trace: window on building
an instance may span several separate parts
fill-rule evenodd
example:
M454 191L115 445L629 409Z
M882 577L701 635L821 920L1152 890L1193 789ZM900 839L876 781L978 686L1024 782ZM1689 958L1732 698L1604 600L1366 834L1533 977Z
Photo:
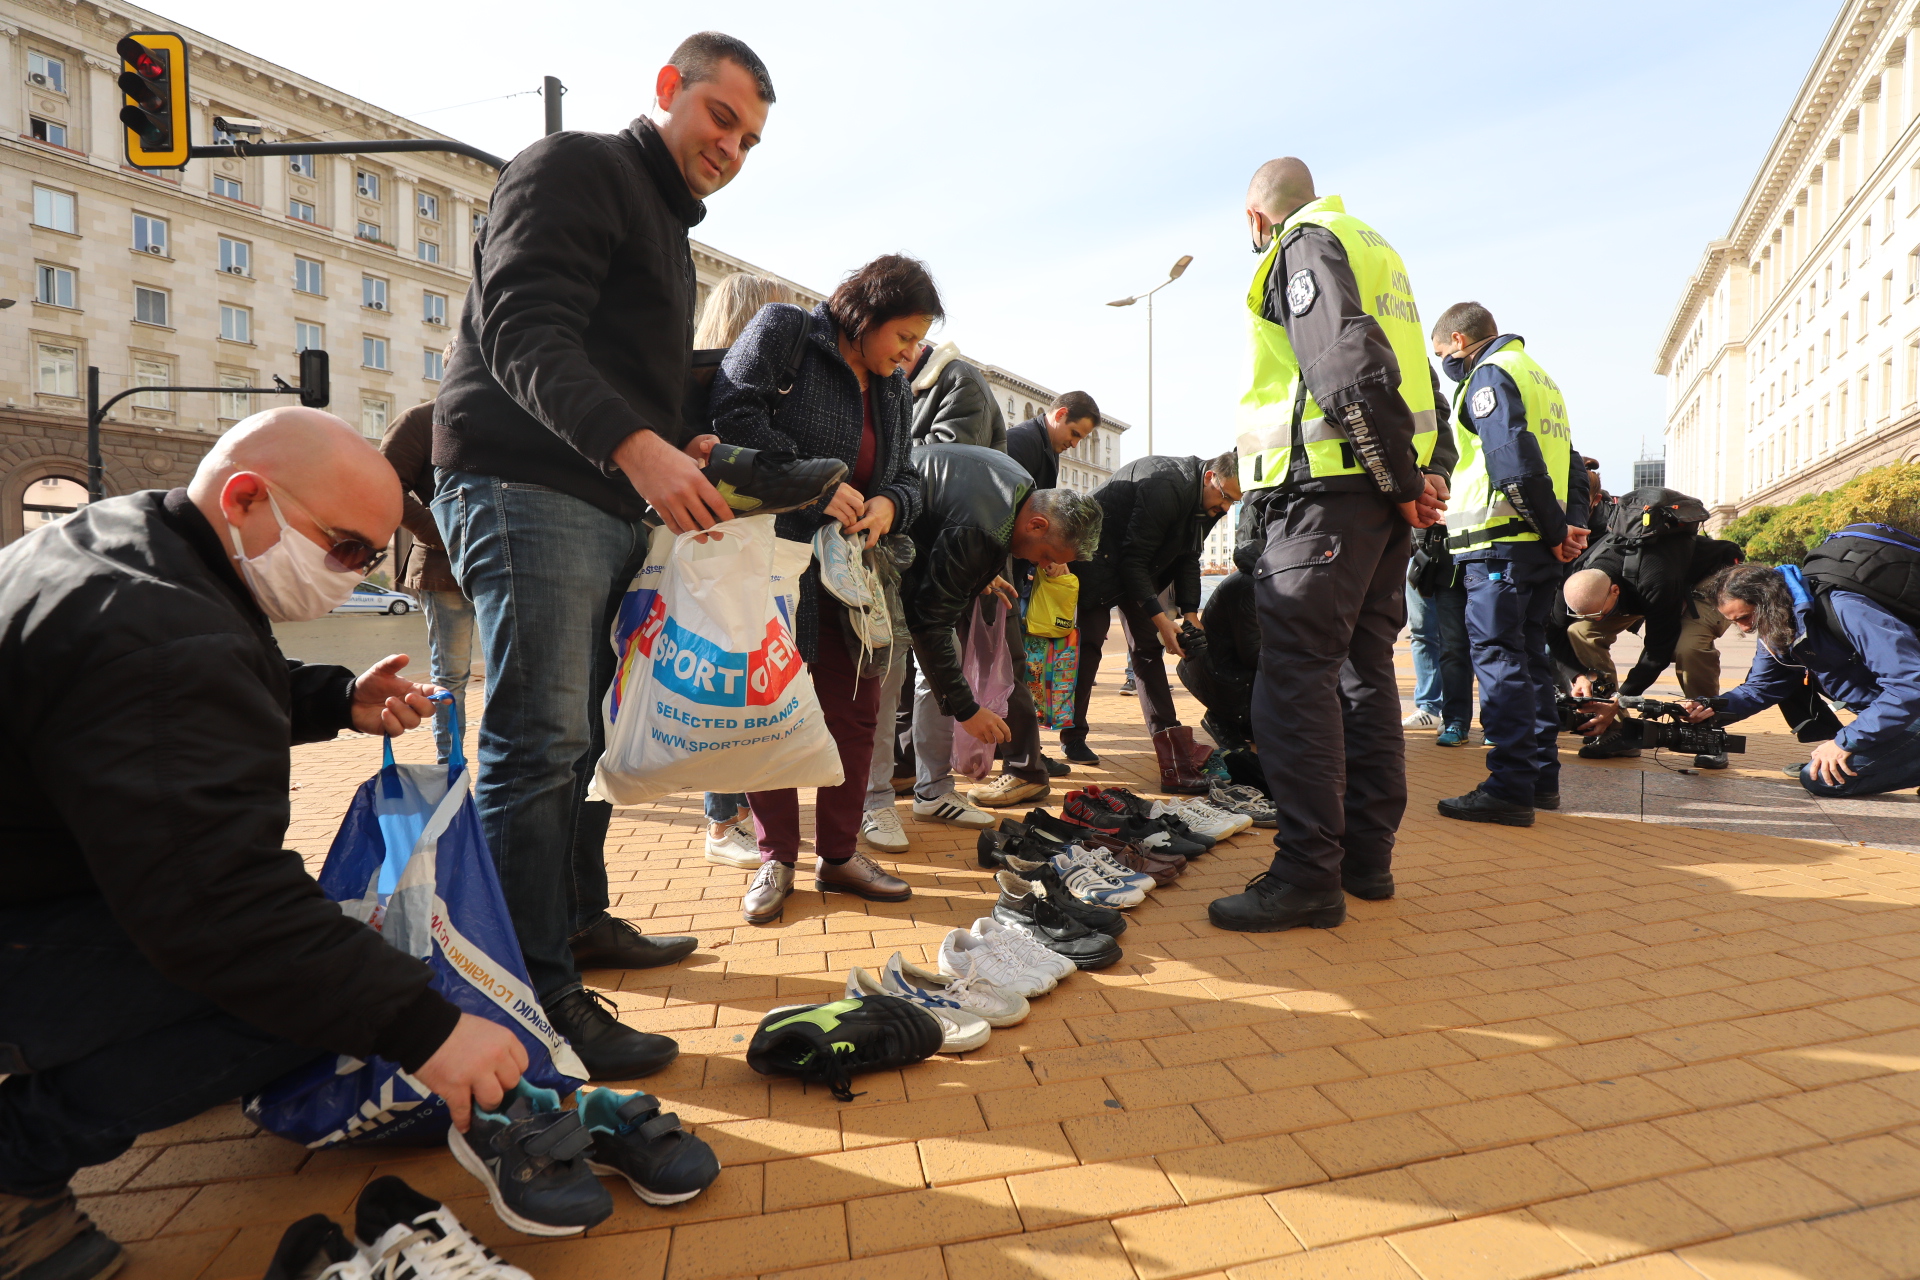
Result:
M435 242L428 240L422 239L417 242L417 255L420 260L429 263L436 264L440 263L440 246Z
M1868 373L1862 369L1857 379L1856 429L1863 434L1867 429L1870 417L1870 396L1871 388Z
M1880 372L1879 403L1879 416L1883 419L1890 417L1894 406L1894 361L1890 353L1882 357Z
M1909 337L1905 353L1906 359L1903 404L1910 406L1920 399L1920 335Z
M30 117L30 136L36 140L64 148L68 146L68 130L64 124L38 117Z
M220 335L223 339L236 342L248 343L252 342L251 323L251 311L246 307L229 304L220 304Z
M171 369L166 363L157 360L136 358L133 362L134 382L136 386L148 388L164 387L172 382ZM159 390L142 390L135 395L134 402L137 407L164 411L172 409L170 392Z
M41 227L71 233L76 231L76 203L73 194L54 190L36 185L33 189L34 199L34 224Z
M436 349L426 349L423 354L423 376L428 380L438 381L442 379L444 374L444 354L442 350Z
M1821 340L1820 368L1824 371L1829 365L1832 354L1832 332L1830 330L1823 333Z
M390 413L388 402L382 398L370 396L364 396L361 402L361 427L363 434L370 439L380 439L387 430Z
M1829 447L1831 427L1831 397L1823 397L1820 403L1819 414L1819 448L1823 452Z
M46 264L36 266L36 302L72 309L75 305L75 273L69 268Z
M377 243L381 241L381 230L378 224L359 220L356 227L356 236L361 239Z
M244 201L244 187L240 180L221 174L214 174L212 182L212 190L214 195L237 201Z
M1831 299L1833 279L1833 268L1831 263L1824 268L1821 298L1823 304Z
M221 236L218 240L220 270L229 274L250 277L252 273L251 262L251 245L247 242Z
M1802 323L1802 305L1800 301L1796 300L1794 309L1793 320L1793 330L1796 335L1799 331Z
M1850 419L1849 414L1849 385L1843 381L1837 388L1835 421L1836 427L1836 443L1844 441L1847 437Z
M168 255L169 232L168 223L163 219L135 212L132 219L132 247L136 251L164 257Z
M423 296L423 322L444 326L447 322L447 296L427 291Z
M1789 393L1796 391L1801 379L1801 362L1797 360L1793 362L1792 371L1792 378L1789 388Z
M1880 310L1882 323L1891 317L1893 303L1894 275L1890 270L1882 277L1881 288Z
M487 221L487 213L483 211L474 211L470 218L470 232L477 237L485 228Z
M384 338L367 335L363 337L363 353L362 364L366 369L385 370L389 368L388 357L388 341Z
M1845 243L1839 262L1840 273L1839 278L1841 284L1847 283L1850 277L1850 266L1853 256L1853 241L1849 240Z
M356 176L356 192L361 198L376 201L381 200L381 181L379 175L364 171L357 171Z
M296 291L318 295L324 293L324 265L319 261L296 257L294 285Z
M40 342L37 346L37 390L44 394L67 397L77 397L79 393L79 351L77 347Z
M363 275L362 288L362 305L367 308L384 311L388 309L388 280L368 275Z
M315 164L313 155L295 155L289 157L289 170L291 174L312 179L315 175Z
M1870 217L1863 220L1860 232L1859 241L1860 248L1857 265L1865 266L1870 259L1873 227L1873 221Z
M1895 229L1896 213L1896 192L1890 188L1883 198L1883 237L1891 237Z
M1870 295L1863 293L1858 299L1858 325L1861 341L1867 340L1867 332L1870 322Z
M295 325L295 353L311 349L325 349L324 326L317 323L296 320Z
M317 223L317 210L313 204L296 199L289 199L288 217L310 223Z
M35 51L28 51L28 82L36 88L64 94L66 90L66 72L64 60Z
M170 297L166 291L147 287L135 287L135 319L141 323L162 326L170 325Z
M1849 331L1850 315L1843 313L1840 317L1838 327L1838 352L1843 355L1847 352L1849 345Z
M416 214L421 219L432 222L438 222L440 218L438 196L432 193L422 191L416 193Z
M223 390L218 395L217 415L221 420L236 421L251 416L253 396L243 391ZM223 388L243 388L251 385L251 380L246 376L224 373L218 376L217 385Z

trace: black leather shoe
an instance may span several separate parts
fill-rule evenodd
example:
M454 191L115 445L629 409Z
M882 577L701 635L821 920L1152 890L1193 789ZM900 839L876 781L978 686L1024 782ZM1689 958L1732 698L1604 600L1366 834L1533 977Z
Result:
M1438 801L1438 811L1443 816L1459 820L1521 827L1532 826L1535 820L1535 807L1507 801L1491 795L1480 787L1464 795Z
M1349 873L1343 868L1341 878L1342 889L1348 894L1364 900L1377 901L1393 898L1395 892L1395 883L1390 869L1369 874Z
M1541 791L1535 791L1533 798L1534 809L1558 810L1561 803L1559 791L1545 792Z
M1049 758L1043 754L1041 757L1041 761L1050 777L1056 777L1067 776L1070 772L1070 768L1066 762Z
M1062 737L1061 742L1062 752L1068 761L1097 765L1101 759L1087 745L1084 739L1069 739Z
M556 1030L567 1038L589 1072L589 1078L596 1081L629 1080L649 1075L669 1065L679 1054L679 1044L667 1036L637 1031L619 1022L612 1002L597 991L582 987L544 1006Z
M1637 758L1643 753L1641 747L1628 743L1622 726L1615 724L1606 733L1589 741L1578 750L1578 757L1584 759Z
M1305 890L1280 880L1267 871L1249 882L1243 892L1215 900L1208 907L1209 922L1220 929L1238 932L1276 932L1300 927L1335 928L1346 920L1345 896L1341 889Z
M1007 907L1005 893L993 909L992 916L998 922L1021 930L1050 950L1072 961L1081 970L1096 970L1111 966L1121 958L1121 949L1115 940L1106 933L1092 930L1067 914L1049 900L1028 895L1030 909L1023 911Z
M731 445L716 445L706 464L706 475L734 511L755 514L780 514L809 505L833 493L844 480L849 467L842 460L830 458L801 459L789 452L757 450Z
M1115 938L1129 926L1126 916L1117 909L1086 902L1072 895L1050 862L1022 859L1020 868L1009 867L995 876L1001 892L993 910L1003 923L1014 923L1013 916L1032 921L1041 898L1088 929ZM1004 908L1008 915L997 915ZM1034 893L1036 885L1043 893Z
M683 936L648 937L627 921L603 914L602 918L575 935L569 942L578 970L601 969L643 969L675 963L693 952L699 943L697 937Z
M1694 759L1694 767L1704 770L1725 770L1730 766L1726 753L1719 754L1697 754Z

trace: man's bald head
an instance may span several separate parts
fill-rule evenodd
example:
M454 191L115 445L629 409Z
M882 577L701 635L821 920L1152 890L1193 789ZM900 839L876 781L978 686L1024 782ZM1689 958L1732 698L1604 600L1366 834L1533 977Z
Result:
M1267 161L1254 174L1248 190L1247 209L1261 213L1274 222L1280 222L1293 212L1316 199L1312 175L1304 162L1291 156Z
M1584 569L1571 574L1564 584L1563 593L1569 613L1580 615L1594 615L1606 612L1614 602L1616 587L1607 573L1598 569Z
M338 417L317 409L291 406L272 409L246 418L221 437L200 464L188 488L190 498L222 536L228 522L245 528L248 555L258 555L278 539L278 527L265 500L265 480L275 492L292 498L297 507L281 504L289 523L324 545L326 537L312 525L359 536L377 548L389 542L403 511L398 477L381 452ZM257 506L265 518L249 518Z

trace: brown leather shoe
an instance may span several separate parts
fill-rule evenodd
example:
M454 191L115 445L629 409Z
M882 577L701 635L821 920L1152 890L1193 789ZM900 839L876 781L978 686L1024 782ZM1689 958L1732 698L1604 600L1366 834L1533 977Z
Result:
M870 859L857 853L844 863L832 864L821 858L816 858L814 888L822 892L845 892L873 901L895 902L908 900L912 895L911 885L886 872Z
M1160 789L1169 793L1205 795L1211 787L1195 766L1193 758L1195 747L1191 728L1184 726L1177 726L1152 735L1160 773Z
M1134 843L1127 843L1109 851L1116 860L1129 869L1153 876L1157 887L1165 887L1178 878L1186 868L1188 859L1178 854L1169 854L1142 848Z

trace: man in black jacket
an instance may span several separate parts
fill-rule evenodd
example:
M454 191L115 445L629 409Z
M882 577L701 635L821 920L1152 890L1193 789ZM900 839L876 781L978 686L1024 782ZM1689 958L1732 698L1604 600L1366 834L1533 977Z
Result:
M1045 413L1016 425L1008 431L1006 451L1026 468L1039 489L1057 487L1060 455L1072 449L1096 430L1101 419L1095 400L1085 391L1069 391L1056 396Z
M1202 628L1184 639L1186 652L1176 670L1184 686L1207 710L1201 725L1221 751L1228 751L1253 747L1252 704L1253 685L1259 669L1260 635L1253 576L1258 562L1258 545L1250 542L1235 548L1236 570L1214 586L1202 613Z
M434 452L440 487L432 508L462 587L475 606L488 676L474 797L534 986L554 1025L570 1038L595 1079L628 1079L657 1070L678 1051L671 1040L622 1026L609 1003L581 987L580 969L671 964L694 949L694 937L650 939L610 914L603 850L611 806L585 798L603 736L600 702L614 672L608 623L647 550L649 505L675 533L708 526L729 516L728 505L681 448L683 396L690 376L695 280L687 233L706 212L701 201L731 180L758 139L774 95L764 64L739 40L708 31L685 40L656 78L656 112L617 134L558 133L531 144L501 173L476 256L458 344L436 405Z
M916 550L915 561L901 583L901 596L916 658L940 711L979 741L1007 742L1007 724L997 713L980 705L962 671L958 628L971 605L1004 569L1008 554L1038 564L1068 563L1093 551L1101 537L1102 511L1088 496L1061 489L1036 490L1027 471L1003 453L975 446L943 444L916 450L913 461L923 480L922 510L909 529Z
M398 478L376 451L337 417L298 408L274 410L240 423L217 442L187 488L100 500L0 551L0 988L0 1261L7 1275L102 1275L119 1251L76 1210L67 1184L77 1170L118 1158L137 1138L264 1085L323 1052L390 1058L444 1096L465 1128L470 1098L494 1107L527 1062L512 1032L459 1011L429 988L431 971L329 902L285 841L292 743L329 740L344 728L394 735L421 722L432 689L400 678L407 656L388 657L365 674L284 660L269 623L319 617L348 595L390 539L402 512Z
M1195 626L1200 623L1200 555L1211 527L1241 495L1234 450L1215 458L1151 456L1125 464L1090 496L1103 510L1103 531L1098 551L1072 568L1081 583L1077 621L1080 644L1074 727L1060 734L1067 759L1096 763L1099 757L1087 747L1087 710L1114 608L1120 608L1142 710L1154 744L1164 790L1201 795L1209 790L1194 761L1191 729L1180 725L1165 670L1163 650L1183 657L1177 624L1160 603L1159 593L1172 585L1176 611Z
M1007 433L1005 418L981 369L963 357L956 343L946 342L936 348L925 344L908 375L915 403L912 437L915 444L960 443L1006 451Z

